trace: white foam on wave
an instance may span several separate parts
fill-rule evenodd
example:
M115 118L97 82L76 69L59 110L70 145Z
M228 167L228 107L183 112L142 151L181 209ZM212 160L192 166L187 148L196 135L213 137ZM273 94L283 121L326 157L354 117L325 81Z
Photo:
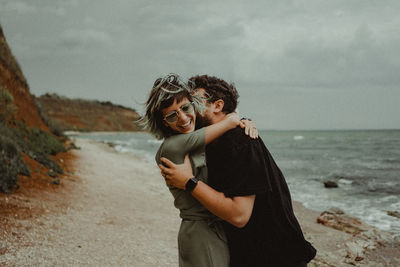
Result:
M364 199L354 198L343 191L323 190L316 188L318 183L315 184L308 181L307 186L303 186L299 184L290 187L292 195L295 200L300 202L307 208L321 212L332 207L340 208L350 215L358 218L365 223L376 227L379 229L392 232L400 232L400 219L387 215L387 210L400 211L400 203L398 196L386 196L380 200L385 200L385 202L381 202L376 199Z
M397 200L395 199L399 198L393 195L389 195L391 196L382 197L380 200L380 202L383 202L381 203L388 201Z
M295 140L303 140L304 138L304 136L298 135L297 135L292 138Z
M348 185L353 183L353 181L347 179L341 178L343 179L339 179L338 182L344 184Z
M395 210L400 212L400 198L399 200L394 202L389 205L389 209L391 210Z
M123 145L118 144L114 146L114 149L119 152L124 153L130 152L130 149L127 147Z
M147 151L143 150L134 149L126 146L117 145L113 148L118 152L123 153L129 153L142 158L151 163L154 162L154 155L153 155Z

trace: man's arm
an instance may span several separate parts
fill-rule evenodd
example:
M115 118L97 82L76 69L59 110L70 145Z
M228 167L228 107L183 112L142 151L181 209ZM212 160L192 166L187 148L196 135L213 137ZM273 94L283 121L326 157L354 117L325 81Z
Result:
M192 192L192 196L196 198L199 202L211 212L222 219L239 228L241 228L245 226L249 220L253 209L255 199L255 195L243 196L239 196L231 198L227 197L222 193L215 190L203 182L199 181L197 185ZM177 165L165 158L161 158L167 167L160 164L159 166L167 183L173 186L181 189L185 189L185 186L188 180L193 177L189 157L186 155L184 164Z
M227 197L222 193L215 190L206 184L200 181L192 192L192 196L196 198L199 202L211 212L222 219L239 228L243 228L248 222L251 216L254 204L255 199L255 195L245 196L239 196L231 198Z

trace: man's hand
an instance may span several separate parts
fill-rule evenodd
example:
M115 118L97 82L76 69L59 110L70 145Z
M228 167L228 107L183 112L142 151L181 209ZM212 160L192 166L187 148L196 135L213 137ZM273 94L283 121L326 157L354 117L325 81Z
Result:
M188 153L185 157L184 162L183 164L175 164L166 158L162 157L160 160L167 166L164 166L161 164L158 165L161 171L162 176L165 178L166 183L173 186L184 190L186 184L188 180L194 176L190 162L189 156Z
M259 138L258 137L258 131L253 121L247 119L243 119L242 121L241 119L241 124L239 124L241 128L245 128L245 134L250 136L250 138L255 139Z

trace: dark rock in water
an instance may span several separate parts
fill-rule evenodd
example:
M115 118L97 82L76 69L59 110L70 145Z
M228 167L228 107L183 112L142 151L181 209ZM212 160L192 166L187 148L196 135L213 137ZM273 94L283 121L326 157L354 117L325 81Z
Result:
M328 188L337 188L338 186L339 185L335 182L333 181L325 181L324 184L325 187Z
M387 211L387 214L390 216L396 217L400 219L400 212L396 211Z

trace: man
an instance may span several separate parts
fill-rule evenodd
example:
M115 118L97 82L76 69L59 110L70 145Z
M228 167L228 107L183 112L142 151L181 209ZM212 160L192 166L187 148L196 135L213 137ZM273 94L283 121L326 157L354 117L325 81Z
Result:
M169 168L159 165L166 178L166 182L178 188L186 189L208 209L225 221L223 225L227 236L230 253L230 266L262 266L291 267L304 266L315 256L316 251L309 242L305 240L299 224L293 211L289 189L281 172L261 139L249 139L239 127L226 133L215 142L207 146L206 152L209 186L193 178L192 170L188 161L181 165L176 165L166 159L162 160ZM189 80L194 84L196 93L200 94L205 98L207 109L203 115L208 122L212 124L221 120L230 112L235 111L237 104L238 94L234 86L214 77L203 75L193 77Z

